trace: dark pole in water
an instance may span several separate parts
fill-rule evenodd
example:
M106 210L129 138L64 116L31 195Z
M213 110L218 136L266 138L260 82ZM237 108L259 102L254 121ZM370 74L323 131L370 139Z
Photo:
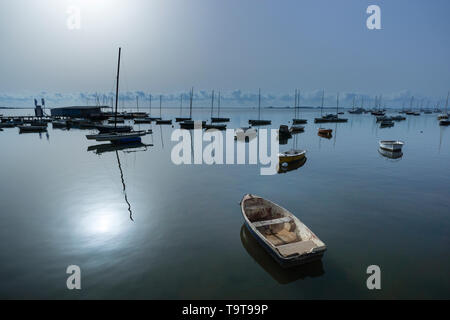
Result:
M116 88L116 95L115 112L115 128L117 128L117 115L118 99L119 83L120 65L121 52L121 48L119 46L118 63L117 73Z

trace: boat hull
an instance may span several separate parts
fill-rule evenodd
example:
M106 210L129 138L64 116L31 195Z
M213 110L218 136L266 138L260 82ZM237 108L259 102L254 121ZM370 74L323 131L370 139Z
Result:
M292 213L270 201L264 200L274 206L286 212L287 215L284 217L289 217L295 224L297 228L301 225L306 231L312 234L312 236L321 244L316 246L313 250L299 254L284 256L278 253L277 249L271 245L270 245L268 241L263 239L263 236L257 230L254 224L252 224L246 214L245 202L253 198L259 198L259 197L247 194L244 197L241 202L241 209L244 219L244 224L247 229L257 241L274 259L281 267L286 268L301 265L315 261L320 260L323 256L327 248L325 244L317 238L317 236L296 218ZM280 249L280 246L276 247Z
M248 123L253 126L258 126L269 125L271 124L271 120L249 120Z
M288 155L280 154L279 157L279 161L281 164L284 163L289 163L299 161L305 158L306 152L301 152L301 153L294 155Z
M297 258L290 258L288 259L279 257L272 249L272 248L263 241L250 226L246 220L244 224L250 233L256 240L272 257L280 266L284 268L288 268L296 266L305 264L319 260L323 257L324 251L316 253L313 253L301 256Z
M211 120L212 123L228 122L231 121L229 120L231 119L227 118L212 117Z
M156 123L158 125L170 125L172 124L172 120L157 120Z
M380 141L379 145L381 149L388 151L394 152L398 152L402 150L403 144L402 142L398 141Z

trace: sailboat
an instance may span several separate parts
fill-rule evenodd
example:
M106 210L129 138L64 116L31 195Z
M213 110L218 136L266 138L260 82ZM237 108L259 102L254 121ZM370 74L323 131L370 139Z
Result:
M210 129L225 130L226 128L226 124L216 124L210 123L212 124L205 124L204 127L206 129ZM214 90L212 90L212 94L211 111L211 121L212 123L213 115L214 101L215 93L214 95ZM221 121L217 121L215 122L219 122ZM217 117L216 119L218 119Z
M448 106L448 103L450 91L449 90L447 97L445 109L445 113L438 116L438 120L442 120L440 121L440 125L448 125L449 123L448 119L449 117L447 110ZM445 121L446 120L448 121Z
M160 119L158 120L156 120L156 124L159 125L170 125L172 124L172 120L165 120L161 118L162 116L162 95L160 95Z
M193 89L192 87L190 94L190 115L189 120L187 120L180 122L180 128L190 130L195 128L195 122L197 121L192 120L192 112L193 102L193 98L194 92L193 94ZM200 127L202 128L206 125L206 121L201 121L201 123Z
M221 95L219 90L218 101L218 117L212 117L211 115L211 122L214 123L225 122L229 122L230 120L230 118L221 118L220 115L221 99Z
M131 131L131 129L127 131L120 131L126 129L118 129L117 122L115 122L112 131L108 128L107 132L96 135L88 135L86 136L88 140L105 141L111 141L111 143L121 143L140 142L142 136L146 135L146 131ZM116 84L116 91L115 114L115 119L117 119L118 96L119 90L120 68L121 48L119 48L118 60L118 64Z
M137 124L150 124L152 121L145 112L137 112L136 114L135 112L134 123ZM139 106L138 95L136 98L137 108L137 110L139 110Z
M271 120L261 120L261 91L259 88L258 110L258 120L249 120L248 123L253 126L271 125Z
M297 118L297 114L300 115L300 93L296 88L295 93L295 98L294 111L294 115L293 124L305 124L307 123L307 119L305 119Z
M149 98L149 119L152 121L161 120L161 118L159 117L153 117L151 116L152 106L152 96L150 93Z
M315 118L315 123L331 123L346 122L349 120L347 119L338 117L339 111L339 92L337 95L336 110L336 114L329 114L320 118ZM323 109L323 105L324 95L322 97L322 106L321 110Z
M183 99L183 94L181 94L180 97L180 117L178 117L174 120L177 122L181 122L184 121L191 120L191 117L182 117L182 113Z
M356 96L353 97L352 110L349 110L348 113L353 114L361 114L365 111L364 110L361 106L361 108L356 108L355 110L355 102Z

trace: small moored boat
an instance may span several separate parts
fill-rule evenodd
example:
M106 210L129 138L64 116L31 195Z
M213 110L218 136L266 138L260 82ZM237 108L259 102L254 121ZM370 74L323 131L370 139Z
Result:
M47 126L39 125L19 125L18 127L20 131L20 133L29 132L42 132L47 131Z
M140 141L140 137L144 136L148 133L145 131L134 131L130 132L116 132L94 135L88 135L85 137L89 140L104 141L109 141L113 143L123 143L136 142Z
M284 152L282 152L278 154L279 158L279 164L288 163L301 160L305 157L306 153L306 150L299 150L294 149Z
M404 144L404 142L396 140L383 140L379 142L379 145L381 149L389 151L397 152L401 151Z
M319 134L324 135L331 135L333 130L331 129L319 128L318 131Z
M245 221L245 225L250 232L256 239L272 256L281 266L286 267L302 264L320 259L323 255L327 248L325 244L305 225L289 211L270 201L254 195L246 194L241 201L241 210Z

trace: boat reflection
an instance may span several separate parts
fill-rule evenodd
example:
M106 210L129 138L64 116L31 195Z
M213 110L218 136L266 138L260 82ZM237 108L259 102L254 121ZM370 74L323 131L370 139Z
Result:
M133 215L131 208L131 205L128 199L126 191L126 187L124 179L124 177L121 165L120 160L117 149L115 152L116 153L116 157L118 162L118 166L120 171L121 181L122 182L124 198L128 206L128 209L130 220L134 222Z
M323 264L321 260L319 260L306 264L286 269L281 267L261 246L244 225L241 228L240 235L241 241L243 246L249 255L276 281L281 284L286 284L309 277L321 277L324 273Z
M103 153L110 152L119 151L123 151L131 149L141 149L139 150L132 150L135 151L147 151L149 146L150 147L154 145L150 144L145 144L141 142L132 142L134 143L119 144L115 144L111 143L95 145L91 146L88 147L87 152L92 151L99 155Z
M380 154L384 157L392 159L398 159L402 158L403 154L403 152L401 151L391 151L383 149L380 147L378 150Z
M287 173L287 172L296 170L303 166L306 162L307 158L305 156L304 158L297 161L292 161L294 162L280 164L280 162L277 166L277 170L278 174Z

